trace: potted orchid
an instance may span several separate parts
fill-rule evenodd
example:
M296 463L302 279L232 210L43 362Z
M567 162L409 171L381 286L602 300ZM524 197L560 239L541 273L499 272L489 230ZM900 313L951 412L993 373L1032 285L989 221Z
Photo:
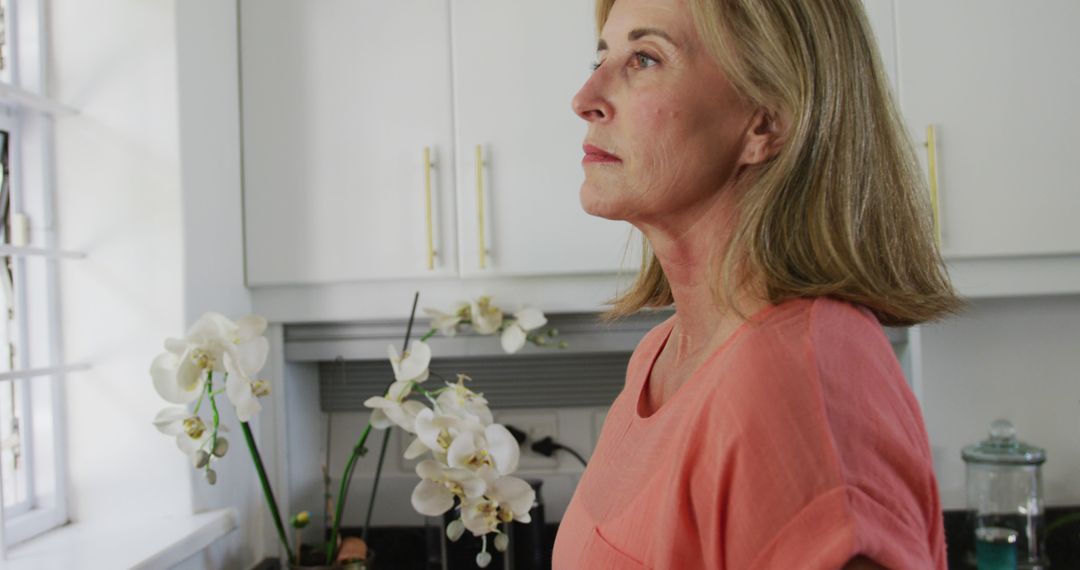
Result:
M432 320L430 331L410 344L411 318L403 352L399 354L392 345L387 351L394 377L384 394L364 401L373 412L346 465L335 505L329 540L319 548L325 565L350 563L362 569L368 556L366 542L357 538L338 540L349 485L357 460L367 452L366 443L371 430L398 427L415 436L403 455L409 459L423 458L415 468L420 480L410 499L415 510L427 516L440 516L456 507L460 515L445 529L449 539L456 541L467 531L482 540L476 563L483 568L491 562L487 537L493 534L493 546L500 551L507 549L506 525L516 522L528 523L535 493L527 482L512 475L518 464L519 444L505 427L494 422L485 398L465 385L471 378L459 373L452 382L428 370L432 353L427 341L436 334L453 335L467 327L482 335L499 334L501 347L510 354L519 351L527 341L539 346L565 347L565 342L551 343L555 330L538 331L548 322L541 311L527 307L509 316L485 297L458 305L452 313L426 309ZM262 335L268 323L261 316L249 315L234 321L210 311L193 324L184 339L167 339L164 352L154 359L150 372L154 387L165 400L175 405L159 412L153 423L162 432L176 438L177 444L211 485L217 481L214 463L229 451L225 425L221 424L217 398L223 394L234 407L282 545L292 567L300 567L299 532L295 549L291 546L248 421L261 409L260 399L270 394L269 382L255 378L265 364L270 345ZM289 522L298 529L308 522L307 512L294 515ZM224 387L215 388L214 373L221 373ZM211 408L210 420L203 420L204 402ZM372 507L369 503L364 535L370 526ZM430 386L430 377L442 378L442 386ZM380 460L375 479L374 499L382 464Z

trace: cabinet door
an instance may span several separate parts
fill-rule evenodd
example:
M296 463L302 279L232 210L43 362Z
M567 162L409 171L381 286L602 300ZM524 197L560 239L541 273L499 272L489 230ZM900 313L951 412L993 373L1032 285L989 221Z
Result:
M1080 37L1074 29L1080 18L1080 3L1073 0L1045 0L1019 3L1014 0L900 0L896 5L901 106L916 142L925 142L928 124L937 128L942 244L947 257L1022 255L1080 252L1080 225L1075 221L1080 210L1080 147L1076 143L1076 133L1080 131L1080 67L1075 60L1080 50ZM926 161L926 148L919 152Z
M456 274L455 221L452 181L452 133L448 3L425 0L366 1L344 0L243 0L240 4L244 157L245 246L248 285L311 283ZM427 207L423 148L430 147L435 165L431 178L433 243L438 253L432 270L428 270Z
M542 2L507 2L503 0L470 0L452 3L452 20L460 241L462 275L493 274L507 275L609 272L621 268L631 226L592 217L581 211L578 195L584 177L581 162L586 123L572 112L571 99L588 77L596 48L593 1L553 0ZM482 200L477 187L477 147L482 148ZM481 229L486 252L481 269ZM638 259L627 259L626 266L636 270Z

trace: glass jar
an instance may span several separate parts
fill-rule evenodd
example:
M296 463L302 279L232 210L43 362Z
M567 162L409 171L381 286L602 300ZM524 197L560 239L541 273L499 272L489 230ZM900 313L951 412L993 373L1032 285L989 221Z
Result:
M1016 532L1016 568L1029 570L1046 568L1043 539L1044 513L1041 466L1047 458L1043 449L1029 445L1016 439L1015 429L1009 421L1000 419L992 422L989 439L963 448L962 457L966 464L966 481L967 505L976 536L994 534L990 529L1010 529Z

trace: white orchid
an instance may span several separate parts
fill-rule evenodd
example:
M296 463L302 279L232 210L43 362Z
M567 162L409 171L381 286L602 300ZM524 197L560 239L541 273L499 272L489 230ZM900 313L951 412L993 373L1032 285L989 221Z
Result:
M212 435L212 431L201 418L180 407L170 407L162 410L154 417L153 424L161 433L176 437L177 446L191 461L196 468L203 468L209 460L211 452L220 457L224 455L227 448L227 443L220 435L218 439L219 444L215 450L208 451L204 449L207 445ZM219 431L225 431L224 426L220 426Z
M388 352L396 382L412 382L421 383L427 380L429 373L428 367L431 359L431 349L426 343L419 341L413 341L406 352L400 356L392 345L388 345Z
M227 351L239 367L250 376L260 371L265 363L269 349L268 341L261 336L267 325L265 318L254 315L248 315L234 322L216 312L208 312L198 319L189 329L185 339L170 338L165 341L166 352L155 358L150 371L155 389L168 402L178 404L190 403L201 397L208 372L226 372L223 356Z
M249 422L252 416L261 410L261 405L257 399L270 394L270 386L268 381L252 379L244 368L239 365L231 352L225 352L223 359L227 373L226 384L226 395L235 407L238 419L242 422Z
M439 311L435 309L425 308L424 310L432 319L431 324L431 328L436 329L445 336L454 336L457 331L457 326L469 315L470 305L467 303L460 303L454 313L450 314Z
M373 427L377 429L385 429L393 425L397 425L410 433L415 433L415 425L416 416L423 410L428 409L417 401L404 401L410 393L414 383L410 381L402 381L392 383L385 397L372 397L363 402L365 406L373 409L370 421Z
M487 405L487 401L482 394L474 392L465 386L464 382L472 379L464 374L458 374L458 383L446 382L448 389L438 396L437 404L444 413L477 422L482 426L490 425L493 421L493 417Z
M486 466L494 468L498 474L503 475L516 471L520 455L519 445L507 429L499 424L490 424L481 432L473 430L466 431L455 437L447 450L448 465L452 467L479 470Z
M501 337L501 345L505 352L513 354L523 347L527 339L527 333L545 325L547 321L546 317L540 310L533 308L524 308L514 314L514 320L504 328Z
M514 521L525 523L531 522L530 510L535 500L535 492L528 483L518 477L504 476L487 483L484 497L477 499L466 497L461 503L461 518L466 528L475 536L479 536L498 531L498 524ZM492 471L486 469L486 475L491 477Z
M427 451L431 451L434 457L441 463L448 465L447 453L454 440L464 433L481 433L484 427L472 420L453 415L438 413L426 408L417 414L415 421L415 426L417 438L406 451L406 458L410 459L418 457Z
M473 329L479 334L484 335L494 334L502 326L503 314L499 308L492 305L488 296L482 296L470 304L470 318Z
M483 496L487 485L480 476L466 469L447 468L433 460L424 460L417 465L416 472L422 480L415 488L411 497L412 505L416 511L427 516L440 516L454 506L454 497L460 500L477 499Z

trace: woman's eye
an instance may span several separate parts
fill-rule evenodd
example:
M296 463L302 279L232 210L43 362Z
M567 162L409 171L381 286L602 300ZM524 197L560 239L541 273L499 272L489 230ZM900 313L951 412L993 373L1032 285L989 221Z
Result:
M591 70L595 72L600 66L602 62L596 61L597 62L593 62L589 65L591 66Z
M635 52L633 57L635 64L639 67L643 68L647 68L652 66L659 62L655 59L647 54L640 52Z

